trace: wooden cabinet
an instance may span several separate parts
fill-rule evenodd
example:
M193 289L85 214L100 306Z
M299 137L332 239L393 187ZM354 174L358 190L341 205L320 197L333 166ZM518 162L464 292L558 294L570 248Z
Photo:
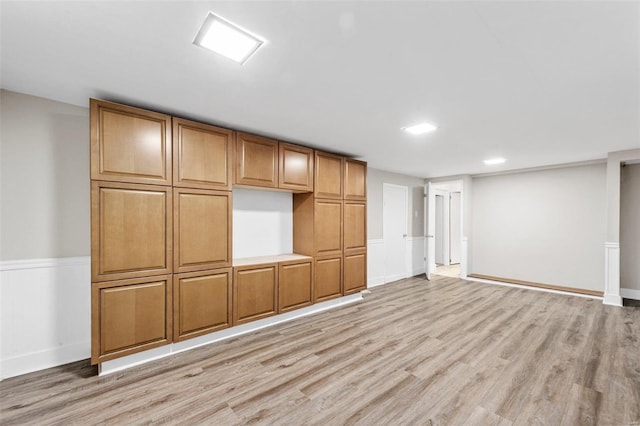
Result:
M293 206L294 212L294 239L293 243L295 252L306 255L317 256L324 256L342 254L342 208L343 204L341 200L323 199L314 198L312 194L294 194Z
M315 196L318 198L329 198L342 199L343 189L343 165L344 157L339 156L319 151L315 151Z
M366 211L367 207L366 202L354 201L344 201L344 221L343 225L344 231L344 253L355 250L363 250L367 248L366 227Z
M155 277L131 279L111 282L92 283L92 364L105 361L167 344L172 341L172 322L171 275L164 275Z
M313 298L313 258L308 258L304 260L291 261L279 263L279 287L278 291L279 297L278 312L282 313L307 306L312 304Z
M367 269L366 260L366 251L358 253L346 254L344 256L344 295L354 293L366 289L367 285L366 274Z
M313 172L314 168L314 152L312 149L280 142L279 147L279 188L300 192L309 192L313 191L314 186L313 182L314 176Z
M336 256L338 257L318 258L315 259L314 282L314 303L320 302L342 296L342 281L343 277L342 270L342 256Z
M231 190L232 184L231 170L234 135L233 131L187 120L177 118L173 118L173 186L207 189Z
M232 268L223 268L210 271L205 271L174 275L173 288L173 323L174 327L173 331L174 341L180 341L223 329L231 326L232 320Z
M231 266L232 246L231 247L232 193L224 191L212 191L193 189L175 188L174 196L174 271L180 273Z
M367 163L360 161L346 158L344 162L344 187L343 192L345 200L366 200L367 195L366 190L366 181Z
M241 324L260 319L273 315L277 313L278 293L277 295L278 272L277 263L267 263L269 264L250 265L234 267L233 294L233 321L234 325Z
M91 187L92 208L91 213L92 281L103 281L172 273L172 191L171 187L94 181Z
M172 185L171 154L171 116L126 106L92 99L90 103L91 127L91 179L98 180L167 185Z
M245 133L237 133L236 139L235 158L235 179L234 183L238 185L253 186L272 188L278 188L278 141L258 136Z

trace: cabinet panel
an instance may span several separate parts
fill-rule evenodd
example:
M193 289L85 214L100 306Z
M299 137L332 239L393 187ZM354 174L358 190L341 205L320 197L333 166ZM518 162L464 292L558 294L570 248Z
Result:
M342 296L342 256L329 258L319 258L315 259L314 302L315 303Z
M342 198L343 183L342 178L344 157L317 151L315 153L315 195L319 198Z
M232 192L198 190L194 189L176 189L174 191L174 212L175 220L174 235L175 241L174 268L175 272L186 272L231 266L232 249L231 244Z
M312 258L308 260L300 263L279 263L279 313L286 312L312 304L313 264Z
M234 268L234 273L233 288L234 294L233 303L234 307L233 311L234 325L241 324L274 315L277 311L277 303L278 299L277 290L277 263L270 264L262 264L258 266L247 266Z
M357 249L363 250L366 249L367 240L366 237L366 202L346 201L344 203L344 252Z
M362 253L345 254L344 259L344 293L345 295L357 292L366 289L367 286L366 281L367 272L366 257L366 252L360 252Z
M274 140L254 135L243 133L238 133L236 139L236 156L235 183L239 185L256 186L274 188L278 188L278 142Z
M314 234L316 254L318 256L334 254L341 254L342 250L342 201L315 199L315 205Z
M231 168L233 131L187 120L174 118L173 122L174 168L174 186L209 189L231 190Z
M172 239L171 188L167 187L93 181L92 186L92 221L92 281L103 281L171 273Z
M171 310L172 304L170 286L171 275L97 283L92 283L92 364L127 355L167 344L172 340L172 314Z
M294 145L287 144L281 142L279 146L279 188L303 192L309 192L313 191L314 154L312 149Z
M174 275L174 334L174 341L180 341L226 328L231 325L232 301L232 268L224 268L211 271Z
M350 159L346 159L344 165L344 199L351 200L366 200L367 195L366 190L366 177L367 163L361 161Z
M171 185L172 181L171 164L171 117L166 115L127 106L91 99L90 103L91 127L91 179L100 180Z

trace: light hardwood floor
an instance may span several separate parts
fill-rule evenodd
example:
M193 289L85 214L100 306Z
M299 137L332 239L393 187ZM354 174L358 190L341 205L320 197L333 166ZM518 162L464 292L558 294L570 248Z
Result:
M640 424L640 307L608 307L596 300L463 281L459 279L437 276L430 282L416 277L372 289L363 302L301 319L100 378L86 361L2 381L0 416L1 424L138 424L143 423L224 425L228 424L337 425L468 424L625 425Z

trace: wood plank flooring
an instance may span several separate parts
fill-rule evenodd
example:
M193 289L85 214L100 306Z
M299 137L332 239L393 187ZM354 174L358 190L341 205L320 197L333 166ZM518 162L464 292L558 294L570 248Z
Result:
M640 425L640 307L614 308L590 299L471 282L436 275L431 282L416 277L372 289L362 302L294 321L100 378L85 361L1 381L0 386L0 422L4 424L165 424L398 425L487 425L537 424L552 425Z

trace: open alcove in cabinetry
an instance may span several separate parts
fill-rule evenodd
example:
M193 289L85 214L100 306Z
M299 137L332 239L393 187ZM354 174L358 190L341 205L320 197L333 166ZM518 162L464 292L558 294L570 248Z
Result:
M289 143L113 103L91 99L92 333L92 364L98 364L146 350L180 342L361 291L366 288L366 163Z

